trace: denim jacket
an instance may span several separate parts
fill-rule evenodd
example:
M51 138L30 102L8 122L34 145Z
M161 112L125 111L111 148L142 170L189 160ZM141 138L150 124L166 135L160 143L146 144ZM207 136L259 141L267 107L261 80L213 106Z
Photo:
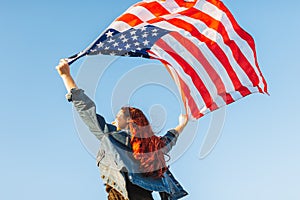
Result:
M169 200L176 200L188 194L177 181L169 170L167 170L162 178L144 177L140 170L138 161L133 158L130 142L130 132L127 130L118 130L114 125L106 123L105 119L100 115L96 114L96 107L93 101L86 95L82 89L73 88L66 96L69 101L72 101L74 106L82 119L89 129L100 141L100 147L97 156L97 166L99 167L100 173L104 183L109 185L118 191L128 200L128 195L126 190L125 173L127 173L130 181L134 184L151 191L165 192L169 194ZM167 132L161 139L165 141L166 145L162 150L165 153L169 152L176 143L179 133L173 129Z

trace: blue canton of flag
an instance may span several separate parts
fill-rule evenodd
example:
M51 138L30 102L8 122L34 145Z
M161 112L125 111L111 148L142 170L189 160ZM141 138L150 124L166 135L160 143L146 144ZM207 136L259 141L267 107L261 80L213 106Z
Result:
M137 29L132 28L128 30L123 32L119 32L113 29L108 29L94 44L87 52L88 55L94 55L99 54L117 56L123 56L138 57L151 58L147 52L153 45L156 41L166 34L170 32L164 29L159 28L151 25L148 25Z

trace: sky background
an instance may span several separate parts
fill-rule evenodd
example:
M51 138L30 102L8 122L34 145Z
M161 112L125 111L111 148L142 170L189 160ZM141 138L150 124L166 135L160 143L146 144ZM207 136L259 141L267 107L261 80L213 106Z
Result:
M98 36L111 22L137 0L93 1L37 1L33 0L23 1L7 0L0 3L0 57L1 62L0 85L1 96L0 101L0 199L50 200L55 199L90 200L105 199L106 195L93 155L82 141L75 123L71 104L66 101L64 96L66 92L55 68L60 58L69 56L82 50ZM180 139L185 140L191 134L190 142L186 148L180 150L183 154L171 163L171 170L190 195L183 199L202 200L295 200L300 199L300 144L300 110L298 103L300 96L299 38L300 24L299 1L294 0L286 1L273 0L233 1L224 1L241 26L255 38L259 64L268 83L270 96L257 94L251 95L227 107L225 121L221 137L212 152L203 159L199 159L200 147L210 124L212 115L208 115L188 126L198 125L196 135L186 130ZM162 132L177 125L177 117L180 113L180 103L172 93L160 85L151 84L134 91L130 104L140 107L146 111L153 105L163 105L167 117ZM95 97L99 112L112 121L114 114L111 110L112 90L122 76L135 67L150 62L145 60L125 59L118 60L106 70L100 80ZM86 59L82 59L71 66L74 77L78 74ZM147 73L144 78L149 78Z

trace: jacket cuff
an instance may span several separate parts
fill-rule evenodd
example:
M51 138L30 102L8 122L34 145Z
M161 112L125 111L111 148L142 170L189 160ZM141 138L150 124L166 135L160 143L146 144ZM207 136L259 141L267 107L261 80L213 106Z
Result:
M170 129L172 130L167 131L171 133L177 138L179 137L179 132L174 129Z
M65 96L68 101L68 102L72 102L75 98L76 101L76 95L77 97L80 93L84 92L84 90L77 88L72 88Z

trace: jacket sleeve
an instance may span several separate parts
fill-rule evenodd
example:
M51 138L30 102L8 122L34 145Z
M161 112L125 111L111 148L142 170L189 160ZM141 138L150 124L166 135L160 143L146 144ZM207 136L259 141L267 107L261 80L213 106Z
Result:
M100 140L102 140L101 139L105 133L111 132L116 130L116 127L111 124L107 124L104 118L100 115L96 114L96 106L94 102L86 95L82 89L73 88L70 91L66 96L67 100L74 103L73 104L79 115L83 121L87 126L92 133Z
M165 144L164 148L162 150L165 154L169 152L176 143L179 136L179 133L174 129L172 129L168 131L165 135L161 137L161 139Z

